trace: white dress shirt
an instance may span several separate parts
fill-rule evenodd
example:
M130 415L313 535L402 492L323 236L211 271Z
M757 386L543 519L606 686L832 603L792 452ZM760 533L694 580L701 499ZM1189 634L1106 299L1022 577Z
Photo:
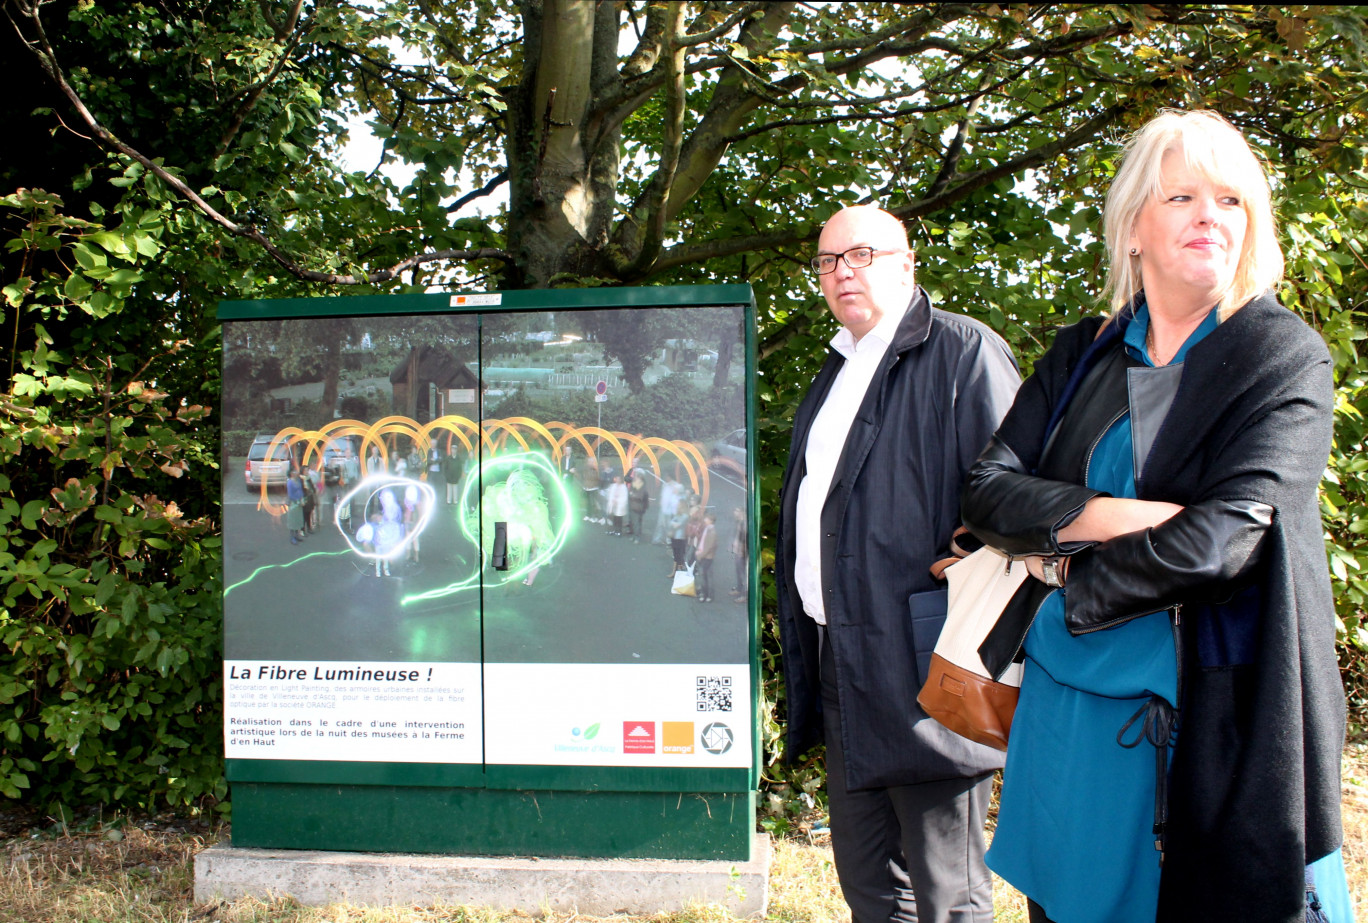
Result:
M821 514L852 425L868 389L907 310L905 304L901 310L886 313L871 331L858 340L844 327L831 339L831 346L846 359L810 426L805 451L805 474L799 486L794 527L796 542L795 583L806 613L821 625L827 624L821 568Z

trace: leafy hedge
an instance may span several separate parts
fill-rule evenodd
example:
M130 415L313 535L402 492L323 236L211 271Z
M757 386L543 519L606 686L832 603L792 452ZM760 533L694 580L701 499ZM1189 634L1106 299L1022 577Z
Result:
M501 417L529 416L535 419L553 419L579 426L596 425L602 407L603 428L614 431L657 436L662 438L707 443L727 434L743 419L743 392L738 388L718 390L697 387L688 375L671 374L661 378L634 395L625 393L604 405L596 404L591 390L542 390L526 387L498 404L492 412Z
M0 202L27 219L10 247L34 254L61 254L82 271L75 274L36 273L4 288L9 305L40 316L37 347L19 354L9 394L0 398L0 550L0 792L10 798L31 797L46 805L85 804L184 805L225 794L221 750L220 538L214 517L162 498L170 493L218 496L213 431L207 409L159 390L147 376L190 350L187 341L172 344L165 355L139 354L136 332L123 352L100 353L75 336L69 351L56 349L42 322L59 323L74 308L89 335L107 347L121 344L107 323L117 319L141 267L161 251L153 226L125 221L112 230L64 217L58 197L23 189Z

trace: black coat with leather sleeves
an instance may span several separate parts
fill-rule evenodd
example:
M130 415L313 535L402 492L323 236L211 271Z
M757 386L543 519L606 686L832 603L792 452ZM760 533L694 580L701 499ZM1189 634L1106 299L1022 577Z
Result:
M1159 526L1087 546L1060 545L1056 534L1090 497L1085 485L1088 448L1108 425L1103 419L1129 406L1115 373L1125 315L1099 336L1100 318L1062 329L1023 387L989 448L970 472L962 509L965 523L978 537L1013 553L1070 553L1066 621L1074 633L1103 628L1137 614L1182 604L1179 728L1170 768L1168 837L1160 888L1158 921L1233 919L1251 923L1295 923L1304 917L1303 866L1334 850L1341 842L1339 772L1346 711L1335 652L1335 623L1317 491L1331 441L1334 398L1329 353L1318 335L1268 294L1248 302L1188 352L1169 407L1138 467L1138 498L1173 502L1186 509ZM1021 596L1011 606L1012 620L990 652L998 661L1015 654L1035 609Z

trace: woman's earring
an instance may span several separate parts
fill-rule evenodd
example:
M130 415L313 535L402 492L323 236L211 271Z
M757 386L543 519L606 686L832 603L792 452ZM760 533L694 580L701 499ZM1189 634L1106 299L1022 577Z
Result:
M1129 255L1133 257L1138 256L1139 254L1138 248L1132 247L1129 251Z

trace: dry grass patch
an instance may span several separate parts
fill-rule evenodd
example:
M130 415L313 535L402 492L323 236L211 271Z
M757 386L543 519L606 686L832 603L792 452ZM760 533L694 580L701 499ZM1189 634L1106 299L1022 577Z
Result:
M107 921L153 923L188 920L184 911L192 886L191 866L193 854L205 845L202 837L181 832L148 831L135 827L109 827L94 833L50 836L28 835L3 841L3 873L0 877L0 921L7 923L103 923Z
M303 906L288 898L193 904L193 854L218 838L208 828L186 829L173 823L95 825L87 832L0 824L0 923L535 923L734 923L735 917L717 906L697 906L678 913L600 918L568 913L523 914L464 907L406 908L371 908L340 904L319 908ZM767 920L777 923L848 923L850 917L840 893L828 841L821 835L775 841ZM1368 920L1368 741L1347 746L1343 763L1344 788L1345 858L1351 891L1359 918ZM1025 897L995 877L995 906L997 923L1026 923Z
M833 923L849 921L850 915L841 894L829 845L829 837L775 839L767 919L789 923Z

